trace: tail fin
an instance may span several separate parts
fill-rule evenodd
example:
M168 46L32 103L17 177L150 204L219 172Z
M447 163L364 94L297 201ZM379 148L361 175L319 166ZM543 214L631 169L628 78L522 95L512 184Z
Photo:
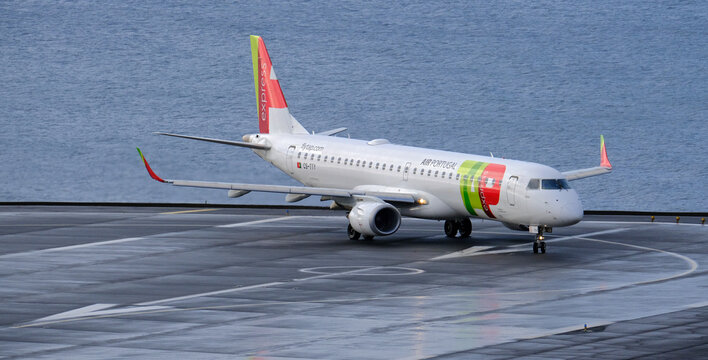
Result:
M307 130L290 114L282 91L264 42L260 36L250 35L255 87L258 109L259 129L260 133L277 133L308 134Z

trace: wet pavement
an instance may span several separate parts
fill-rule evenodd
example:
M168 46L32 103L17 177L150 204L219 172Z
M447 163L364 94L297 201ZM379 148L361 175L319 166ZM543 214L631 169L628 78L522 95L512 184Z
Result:
M708 352L708 283L705 269L708 264L708 232L698 218L683 217L679 225L659 217L654 224L645 216L592 215L573 227L555 229L547 237L548 253L535 255L531 249L532 234L512 231L495 222L474 220L471 238L446 239L440 222L405 218L397 234L368 241L351 241L346 238L344 213L326 210L205 208L1 206L0 215L0 358L247 358L274 359L565 358L695 357Z

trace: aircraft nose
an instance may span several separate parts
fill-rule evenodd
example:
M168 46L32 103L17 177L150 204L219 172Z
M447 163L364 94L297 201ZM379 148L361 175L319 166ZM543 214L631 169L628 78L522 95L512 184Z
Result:
M567 225L572 225L577 223L581 221L583 217L584 213L582 205L579 199L575 199L574 201L570 201L562 206L562 212L561 217L563 218L563 222Z

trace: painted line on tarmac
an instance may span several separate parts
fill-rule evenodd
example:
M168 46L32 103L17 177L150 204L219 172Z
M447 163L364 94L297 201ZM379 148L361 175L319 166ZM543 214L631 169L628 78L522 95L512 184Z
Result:
M194 213L203 212L216 211L221 209L212 208L210 209L199 209L189 210L177 211L167 212L159 213L162 215L177 214Z
M512 253L514 252L527 251L528 243L523 243L509 246L504 249L489 251L483 251L482 246L475 246L459 251L439 256L429 259L430 261L447 259L470 256ZM592 236L603 235L621 232L631 229L629 228L621 228L617 229L614 229L581 234L550 239L545 241L547 243L558 242Z
M303 217L301 216L285 216L281 217L273 218L247 222L243 222L221 225L215 226L218 228L231 228L247 226L251 225L281 221L289 219L295 219Z
M148 236L138 237L133 237L110 240L104 241L85 243L67 246L52 248L0 255L0 259L7 259L26 256L33 256L48 253L73 250L90 247L117 244L150 239L150 237L156 237L163 238L170 235L183 233L180 231L178 232L174 232L158 234L153 234ZM254 221L214 226L217 227L225 227L230 228L247 226L251 225L284 220L292 218L299 218L299 216L286 216L277 218L258 220Z
M283 282L271 282L269 283L257 284L255 285L238 287L227 289L215 291L193 294L182 296L152 301L139 303L134 305L141 306L150 306L158 304L166 303L194 298L223 294L258 288L273 286L283 284Z
M689 269L681 273L675 274L667 277L639 282L634 283L631 285L644 285L657 282L665 281L685 276L694 272L698 269L699 265L696 261L686 256L677 253L654 248L630 244L627 244L605 240L588 238L583 237L578 239L582 240L605 243L623 246L643 250L661 253L681 259L689 265Z
M129 238L125 238L105 241L97 242L86 243L61 247L50 248L46 249L36 250L24 252L1 255L0 259L4 259L17 257L38 255L46 253L56 252L79 249L88 247L106 245L123 243L136 241L145 239L145 237L133 237Z

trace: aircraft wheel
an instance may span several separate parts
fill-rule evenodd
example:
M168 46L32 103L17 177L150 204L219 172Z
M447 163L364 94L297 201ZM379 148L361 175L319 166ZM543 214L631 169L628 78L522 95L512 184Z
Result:
M372 235L364 235L364 240L367 241L372 241L374 238L374 236Z
M540 250L542 254L545 254L546 252L546 244L545 242L541 242L540 245Z
M447 237L453 238L457 235L458 229L459 227L457 222L453 220L446 220L444 224L444 231Z
M538 254L539 249L539 245L538 242L534 242L533 245L533 250L534 254Z
M471 222L469 218L466 218L459 221L459 233L461 238L469 237L472 231L472 226Z
M355 230L353 228L349 223L347 230L348 236L350 240L358 240L361 234Z

